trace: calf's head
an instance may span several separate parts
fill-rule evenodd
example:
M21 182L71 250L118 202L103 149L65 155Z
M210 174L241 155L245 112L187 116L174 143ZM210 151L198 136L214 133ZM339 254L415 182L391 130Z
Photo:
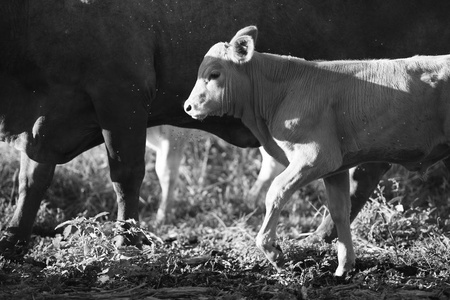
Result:
M206 54L199 68L197 81L189 97L185 102L184 106L185 112L189 114L192 118L201 120L208 116L221 116L225 114L234 115L234 101L237 101L245 95L249 93L249 81L243 69L245 64L251 60L253 56L257 34L257 28L254 26L249 26L239 30L229 43L216 43Z

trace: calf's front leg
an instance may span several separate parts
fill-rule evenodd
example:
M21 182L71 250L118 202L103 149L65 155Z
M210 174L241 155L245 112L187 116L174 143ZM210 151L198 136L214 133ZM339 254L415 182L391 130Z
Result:
M260 172L259 170L257 179L250 190L247 197L249 205L254 208L258 206L257 203L259 197L261 193L271 182L274 178L282 172L286 168L281 164L279 163L265 151L263 147L259 148L262 159Z
M322 175L320 169L316 167L310 167L315 164L305 159L306 155L300 153L297 160L293 160L283 172L274 179L266 195L265 206L266 204L266 212L264 220L256 239L256 245L265 255L268 259L279 272L282 268L284 263L281 249L276 242L276 228L279 218L281 210L290 198L294 191Z

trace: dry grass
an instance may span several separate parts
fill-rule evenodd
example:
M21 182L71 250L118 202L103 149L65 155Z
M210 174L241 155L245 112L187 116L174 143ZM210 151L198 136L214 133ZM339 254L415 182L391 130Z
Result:
M108 173L108 168L102 146L85 153L68 164L58 167L53 184L46 196L35 227L42 236L34 235L33 247L23 264L0 259L0 299L260 299L448 299L450 292L449 192L446 171L438 165L430 172L428 181L424 181L400 168L391 171L353 225L354 241L358 258L355 272L341 279L331 276L337 264L334 246L329 244L306 245L298 239L301 233L313 230L326 210L322 205L323 192L311 185L296 193L282 215L278 231L287 262L285 271L277 274L254 245L254 238L263 218L263 203L255 211L244 199L256 176L259 168L259 157L256 149L239 149L226 146L214 139L194 140L188 146L181 171L181 181L176 200L175 222L156 228L152 222L159 198L159 188L153 168L154 158L152 153L147 154L147 175L141 191L141 229L154 243L141 250L131 247L116 249L112 243L116 207ZM0 228L4 229L14 207L15 173L18 167L17 153L7 148L1 148ZM68 221L54 237L54 228L63 221ZM108 216L95 216L102 212L109 212ZM149 232L156 233L160 240Z

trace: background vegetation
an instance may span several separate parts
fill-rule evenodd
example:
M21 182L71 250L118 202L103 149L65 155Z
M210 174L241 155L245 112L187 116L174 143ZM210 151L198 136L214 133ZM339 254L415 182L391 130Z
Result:
M255 246L254 239L264 216L263 198L256 204L246 202L246 194L256 178L260 163L257 149L239 149L227 146L212 137L189 142L181 169L173 222L156 228L153 221L158 202L160 189L154 169L154 153L147 153L147 174L141 190L140 229L152 242L141 250L131 247L116 249L112 243L116 206L103 145L93 149L65 165L58 166L53 183L45 198L36 221L31 250L23 262L10 261L0 257L0 299L273 299L448 299L450 295L450 213L448 173L444 167L437 165L429 172L427 181L399 167L394 167L380 184L369 203L352 226L357 257L356 270L342 279L334 278L332 274L337 265L336 253L333 245L322 243L311 245L302 242L305 233L313 231L327 212L321 183L313 183L296 193L283 212L278 229L281 244L287 259L286 269L281 273L275 272ZM3 144L0 153L0 230L4 230L14 208L17 192L18 153Z

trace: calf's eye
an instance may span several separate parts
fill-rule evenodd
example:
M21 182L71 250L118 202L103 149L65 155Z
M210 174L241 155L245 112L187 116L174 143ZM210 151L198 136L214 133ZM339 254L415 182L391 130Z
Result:
M209 76L209 80L213 80L218 78L220 77L220 73L218 72L211 72L211 74Z

